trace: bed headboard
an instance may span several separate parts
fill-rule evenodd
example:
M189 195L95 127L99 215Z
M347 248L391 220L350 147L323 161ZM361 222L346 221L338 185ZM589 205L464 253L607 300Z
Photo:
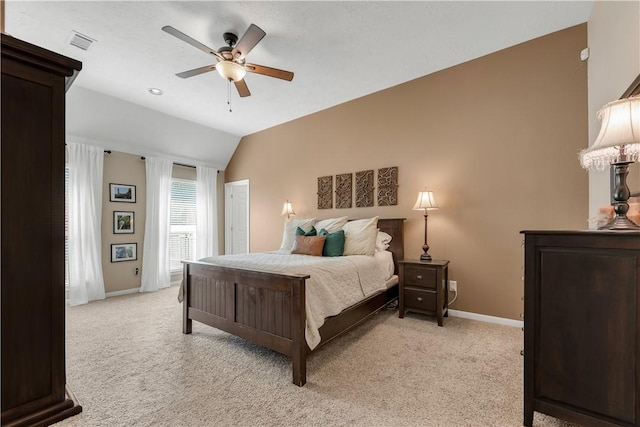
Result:
M388 249L393 253L393 257L395 269L395 274L398 274L398 261L404 259L404 224L405 218L395 218L393 219L378 219L378 228L392 237L392 240Z

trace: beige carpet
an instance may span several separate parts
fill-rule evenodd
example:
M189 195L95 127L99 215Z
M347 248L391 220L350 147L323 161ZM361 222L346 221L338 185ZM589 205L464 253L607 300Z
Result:
M520 426L522 418L522 334L521 329L456 318L445 319L445 326L439 328L432 317L409 314L403 319L397 318L397 310L385 310L349 333L335 340L309 357L307 385L301 389L291 383L291 366L288 358L194 321L193 335L181 334L181 306L176 300L177 288L170 288L154 293L122 296L67 309L67 382L83 407L83 413L58 424L68 426L479 426ZM552 418L536 414L536 426L567 426Z

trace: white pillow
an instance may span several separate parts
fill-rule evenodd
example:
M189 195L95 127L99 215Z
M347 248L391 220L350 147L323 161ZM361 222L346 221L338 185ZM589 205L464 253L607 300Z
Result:
M310 219L289 219L285 221L282 241L280 249L281 250L291 251L293 247L295 240L295 232L298 227L302 229L306 232L310 231L311 227L315 224L315 218Z
M374 254L374 258L384 271L386 274L385 281L392 277L394 273L394 269L393 254L388 251L379 251Z
M387 250L392 239L392 237L388 234L387 233L382 231L378 231L377 233L376 240L376 245L375 250L376 252L383 251Z
M334 233L342 229L348 220L348 216L343 217L326 219L317 221L315 224L315 227L318 233L324 228L328 233Z
M366 255L373 256L375 252L378 216L374 217L374 218L350 221L345 224L342 229L345 231L345 242L344 255Z

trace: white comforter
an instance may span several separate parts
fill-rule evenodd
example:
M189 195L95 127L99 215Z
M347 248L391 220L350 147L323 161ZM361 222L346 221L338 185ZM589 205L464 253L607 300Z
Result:
M281 273L311 275L306 284L306 341L311 349L315 348L320 342L319 328L323 325L325 318L338 314L343 310L375 292L386 288L385 281L388 275L384 267L371 256L318 257L303 255L277 253L256 253L205 258L200 261L217 265Z

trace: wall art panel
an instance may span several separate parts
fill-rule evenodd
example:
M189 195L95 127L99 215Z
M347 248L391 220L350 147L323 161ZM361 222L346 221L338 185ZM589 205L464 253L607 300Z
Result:
M324 176L318 178L318 209L333 209L333 176Z
M356 195L356 199L355 203L356 207L370 207L374 206L374 170L366 170L366 171L355 172L356 184L355 191Z
M398 180L398 167L389 167L387 168L382 168L378 169L378 206L390 206L398 204L397 196Z
M342 174L336 175L336 208L352 208L352 173L348 173L346 174Z

